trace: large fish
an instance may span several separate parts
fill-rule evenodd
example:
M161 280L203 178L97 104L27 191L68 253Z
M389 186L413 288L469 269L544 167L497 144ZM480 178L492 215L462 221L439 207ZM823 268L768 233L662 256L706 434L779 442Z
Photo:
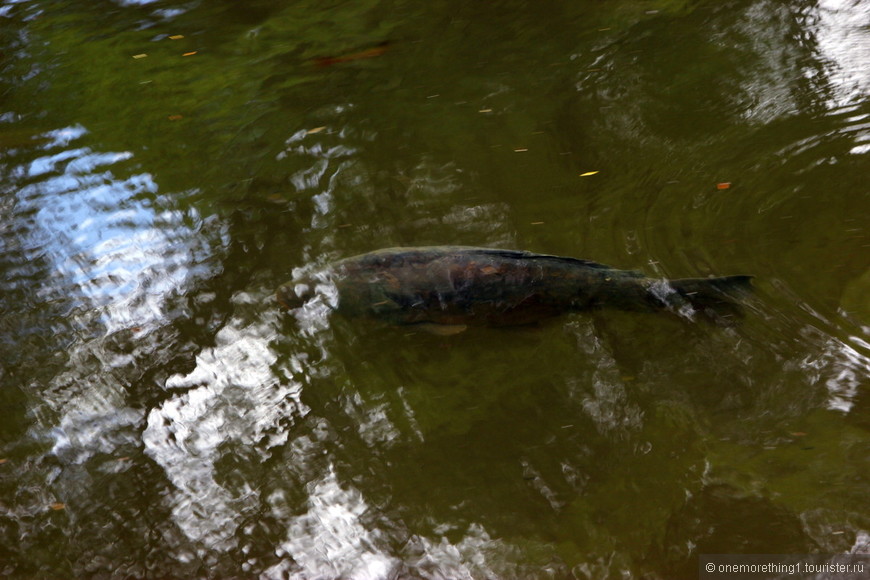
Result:
M276 295L280 304L289 309L298 308L321 292L330 297L330 305L340 313L350 317L369 317L400 325L422 325L428 330L445 334L459 332L470 326L505 326L530 324L565 313L605 308L645 312L670 311L690 317L699 314L715 321L727 323L740 313L739 298L751 288L751 276L665 280L649 278L636 271L621 270L587 260L510 250L452 246L385 249L341 260L316 274L292 280L278 288Z

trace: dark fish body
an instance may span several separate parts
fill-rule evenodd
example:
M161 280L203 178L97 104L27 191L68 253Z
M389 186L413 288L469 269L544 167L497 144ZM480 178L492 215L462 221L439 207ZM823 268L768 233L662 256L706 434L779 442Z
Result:
M450 246L384 249L335 262L318 280L333 284L337 295L336 310L346 316L377 318L393 324L424 324L448 327L521 325L533 323L565 313L604 308L650 312L668 310L679 312L698 312L716 317L732 317L740 311L735 299L750 287L750 276L665 281L648 278L638 272L616 269L586 260L509 250ZM277 289L277 299L287 308L296 308L312 297L318 278L291 281Z

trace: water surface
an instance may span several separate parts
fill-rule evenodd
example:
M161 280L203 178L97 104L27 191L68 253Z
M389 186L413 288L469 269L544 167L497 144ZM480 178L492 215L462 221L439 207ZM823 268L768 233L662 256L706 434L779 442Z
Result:
M870 8L858 1L392 3L60 2L27 0L0 4L0 409L0 575L20 577L505 578L693 578L702 553L867 552L870 538L870 205L866 177L870 171ZM450 337L332 317L317 308L294 317L278 311L271 293L295 271L381 247L438 244L516 248L586 258L659 277L752 274L757 288L740 326L721 328L674 317L614 312L574 315L537 328L471 331Z

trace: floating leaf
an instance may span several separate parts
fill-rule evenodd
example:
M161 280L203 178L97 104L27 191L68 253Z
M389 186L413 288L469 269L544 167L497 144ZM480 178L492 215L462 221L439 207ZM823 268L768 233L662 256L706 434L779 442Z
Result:
M384 41L375 46L360 51L338 56L331 56L315 58L313 62L318 66L323 67L330 66L336 64L377 57L385 53L390 47L390 41Z
M596 170L597 171L591 171L580 174L581 177L585 177L594 175L600 172Z
M514 151L517 152L527 152L528 150L528 148L515 148Z
M177 35L172 35L168 37L168 38L172 40L177 40L185 38L184 37L184 36L179 34Z
M728 189L732 186L730 182L720 182L722 183L717 183L717 189L719 190L723 190Z
M132 56L132 58L137 59L139 59L146 58L148 55L144 53L140 53L142 54L137 54Z
M184 117L183 116L179 114L175 114L173 115L169 115L168 118L171 121L175 121L180 120Z
M56 511L63 510L66 508L65 504L61 502L54 502L49 505L51 509Z
M322 131L327 127L323 126L320 126L306 131L306 134L314 134L318 133Z
M197 54L197 51L190 51L192 52L187 52L182 54L182 56L191 56Z

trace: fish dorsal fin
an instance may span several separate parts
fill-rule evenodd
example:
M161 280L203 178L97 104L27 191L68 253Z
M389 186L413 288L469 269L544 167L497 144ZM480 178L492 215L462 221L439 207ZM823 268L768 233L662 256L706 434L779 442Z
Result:
M589 260L570 257L535 253L526 251L484 248L476 249L469 248L467 251L477 253L511 259L515 259L549 261L579 265L591 268L602 269L614 269L610 266Z

